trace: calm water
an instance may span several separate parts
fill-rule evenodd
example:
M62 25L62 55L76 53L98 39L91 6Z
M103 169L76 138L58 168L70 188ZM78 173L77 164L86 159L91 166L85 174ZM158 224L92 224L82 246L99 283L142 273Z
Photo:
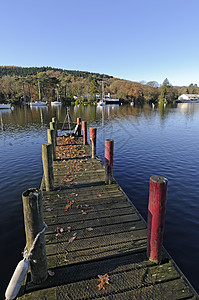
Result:
M103 161L104 151L104 140L108 138L114 139L114 176L146 220L147 214L147 209L149 182L150 176L158 174L167 177L169 181L164 244L166 248L199 293L198 273L199 257L199 140L198 136L199 120L199 104L179 104L175 106L159 106L153 109L147 105L143 107L121 106L109 106L103 107L87 106L70 108L70 113L73 120L79 117L87 121L89 126L96 126L98 135L97 144L97 154ZM18 261L22 259L22 254L25 244L25 240L21 193L31 187L39 187L42 175L41 144L47 142L46 131L53 115L63 122L66 112L66 108L35 108L31 109L27 107L23 108L16 107L13 111L0 111L0 192L0 232L1 244L0 248L1 266L1 299Z

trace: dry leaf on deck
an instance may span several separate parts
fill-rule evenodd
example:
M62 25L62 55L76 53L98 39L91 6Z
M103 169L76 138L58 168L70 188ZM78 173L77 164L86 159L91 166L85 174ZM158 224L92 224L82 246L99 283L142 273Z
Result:
M50 270L48 270L49 277L50 276L54 276L55 274L56 273Z
M55 233L56 232L59 234L64 232L64 228L63 228L59 226L58 225L55 229Z
M68 243L72 243L76 238L76 236L71 237L68 241Z
M90 227L85 229L89 232L93 231L93 229L94 228Z
M53 208L47 208L46 211L49 212L53 210Z
M66 228L68 229L67 233L70 233L72 229L74 226L70 226Z
M109 284L109 275L107 273L104 275L98 275L99 279L97 280L101 282L99 283L101 284L97 285L99 290L104 289L105 289L104 285L107 284Z

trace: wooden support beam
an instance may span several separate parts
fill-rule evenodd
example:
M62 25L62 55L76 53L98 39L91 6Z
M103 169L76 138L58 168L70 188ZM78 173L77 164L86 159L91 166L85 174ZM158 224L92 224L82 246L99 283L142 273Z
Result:
M150 261L157 263L161 263L162 249L163 237L165 222L166 201L167 197L167 185L168 181L165 177L159 176L152 176L150 179L150 184L149 199L148 210L147 233L147 255Z
M57 146L57 123L53 121L51 122L50 123L50 129L54 129L55 131L55 142Z
M52 144L46 143L42 145L42 160L43 164L44 174L45 181L46 191L50 191L54 189L54 180L53 167L52 150Z
M39 234L44 228L43 215L42 198L41 191L35 188L36 189L29 189L23 192L22 197L23 201L24 221L25 225L26 241L26 247L28 251L31 251L30 255L30 259L31 277L33 283L38 284L46 280L48 275L47 270L46 250L45 243L45 239L44 232Z
M86 145L87 145L88 141L87 143L87 122L86 121L82 121L82 125L83 137L83 144Z
M77 118L78 131L77 129L78 133L78 136L81 136L81 118Z
M48 142L50 144L52 144L52 151L53 161L57 160L56 159L56 145L55 130L53 129L49 129L47 130Z
M97 129L95 128L90 128L90 133L91 149L91 157L93 160L96 156L96 133Z
M105 140L105 183L107 184L111 184L113 181L113 151L114 141L112 140Z

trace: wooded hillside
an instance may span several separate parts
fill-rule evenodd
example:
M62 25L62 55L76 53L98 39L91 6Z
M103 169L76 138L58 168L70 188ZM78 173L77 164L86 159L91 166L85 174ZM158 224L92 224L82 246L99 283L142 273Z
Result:
M40 83L43 98L45 98L49 101L52 101L56 99L58 94L62 102L74 102L74 96L77 96L76 103L96 101L96 94L102 95L102 80L104 87L104 93L110 93L112 98L119 98L125 101L134 101L135 103L164 101L165 102L173 102L181 93L199 93L199 89L196 84L192 84L188 87L173 87L166 78L160 86L155 80L144 84L130 81L103 74L80 71L66 70L49 67L32 67L26 68L10 66L2 66L0 69L0 102L8 101L14 103L19 103L23 101L27 102L31 101L38 100L38 80Z

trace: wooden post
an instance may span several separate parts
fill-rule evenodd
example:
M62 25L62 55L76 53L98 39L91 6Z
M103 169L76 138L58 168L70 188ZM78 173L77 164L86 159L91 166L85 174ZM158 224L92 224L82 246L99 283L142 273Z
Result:
M90 133L91 149L91 157L93 160L96 156L96 128L90 128Z
M112 140L105 140L105 183L107 184L111 184L113 181L113 151L114 141Z
M150 179L150 184L149 199L148 210L147 233L147 255L150 261L157 263L161 263L162 247L165 220L166 201L167 197L167 187L168 181L166 178L159 176L152 176Z
M81 118L77 118L78 132L78 136L81 136Z
M44 144L42 144L42 159L43 163L44 175L45 181L46 191L50 191L54 189L54 180L53 167L52 152L52 148L53 148L52 144L46 143Z
M52 153L53 161L57 160L56 159L56 149L55 134L55 130L53 129L48 129L47 131L48 139L48 143L51 144L52 144Z
M83 137L83 144L86 145L87 145L87 122L86 121L82 121L82 125Z
M56 117L52 117L52 122L58 123L57 122L57 118Z
M26 241L26 247L29 252L33 245L33 248L30 255L30 261L31 275L33 283L38 284L46 280L48 275L47 270L46 250L45 245L45 238L44 233L40 234L34 246L33 244L38 233L40 233L44 228L43 217L42 198L41 191L35 188L36 189L29 189L23 192L22 197L23 201L24 221L25 225Z
M50 129L54 129L55 131L55 122L51 122L49 123L50 125Z
M55 143L57 146L57 127L55 122L50 122L50 129L56 130L55 131Z

